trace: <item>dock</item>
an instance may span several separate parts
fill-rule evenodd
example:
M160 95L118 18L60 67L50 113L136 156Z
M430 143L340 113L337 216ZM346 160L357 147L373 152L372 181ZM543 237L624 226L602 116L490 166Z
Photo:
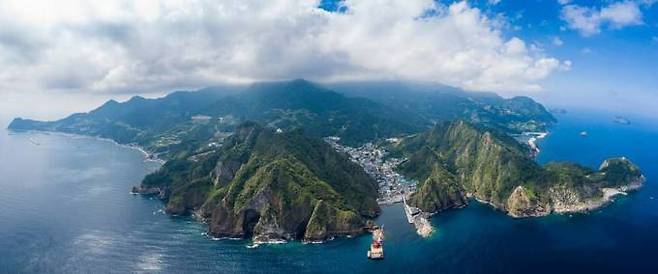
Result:
M409 223L414 225L416 229L417 234L425 238L430 236L434 229L431 224L427 219L430 216L426 213L423 213L419 208L410 206L406 203L406 198L403 197L403 201L405 214Z
M414 224L416 217L420 215L422 212L421 210L415 207L409 206L406 201L406 199L403 195L402 199L404 206L405 216L406 214L407 219L410 224Z

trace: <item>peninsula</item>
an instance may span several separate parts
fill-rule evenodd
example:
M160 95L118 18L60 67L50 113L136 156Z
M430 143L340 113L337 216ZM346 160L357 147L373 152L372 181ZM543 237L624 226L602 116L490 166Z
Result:
M550 163L544 166L539 165L531 158L528 147L521 144L509 136L491 129L482 128L463 121L439 123L429 131L406 138L391 148L398 154L408 158L398 168L401 173L419 181L418 189L409 200L410 204L426 212L436 213L448 209L466 207L469 196L504 211L513 217L543 216L551 213L582 212L598 208L608 203L613 195L638 189L646 181L638 167L624 157L605 160L597 171L572 163Z

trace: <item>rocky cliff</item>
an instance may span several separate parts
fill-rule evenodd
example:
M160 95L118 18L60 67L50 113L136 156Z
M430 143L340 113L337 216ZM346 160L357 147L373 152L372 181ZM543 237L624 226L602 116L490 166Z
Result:
M300 132L279 133L252 123L245 123L237 128L218 150L194 161L183 159L169 161L157 172L146 177L140 188L147 190L155 188L168 190L167 212L177 214L194 211L209 223L209 234L218 237L245 237L260 241L301 239L311 241L319 241L338 235L352 235L360 233L368 226L368 220L376 216L380 210L376 202L377 184L358 166L320 140L307 137Z
M540 216L555 212L569 212L590 210L606 204L616 194L639 188L645 180L638 167L625 158L614 158L605 161L597 171L571 163L551 163L542 167L529 157L528 148L504 134L491 129L482 128L463 121L456 121L437 125L429 131L406 138L392 149L398 154L409 159L399 166L399 171L419 182L418 191L409 198L410 203L428 212L436 212L446 209L462 207L466 204L466 196L471 196L502 210L515 217Z

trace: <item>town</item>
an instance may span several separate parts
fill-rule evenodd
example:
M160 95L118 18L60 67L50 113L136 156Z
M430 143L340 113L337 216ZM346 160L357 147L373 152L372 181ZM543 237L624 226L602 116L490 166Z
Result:
M367 174L374 178L379 183L379 194L378 203L383 204L390 204L402 202L405 195L415 192L416 188L416 182L406 178L395 171L396 166L403 162L405 159L390 158L386 158L388 152L384 149L377 146L370 142L356 148L339 145L340 137L330 136L323 139L338 151L345 153L349 156L351 160L362 166ZM395 138L386 141L395 142Z
M408 179L394 171L397 166L405 161L405 159L386 157L388 153L385 149L377 146L370 142L356 148L349 147L339 144L340 138L332 136L323 139L338 151L345 153L349 156L351 160L362 166L367 174L374 178L379 183L379 196L377 200L379 204L385 204L404 203L404 209L407 219L410 224L414 225L418 234L423 237L428 237L434 230L428 219L431 215L415 207L409 206L406 202L406 197L416 191L417 182ZM398 142L399 140L395 138L386 139L387 142Z

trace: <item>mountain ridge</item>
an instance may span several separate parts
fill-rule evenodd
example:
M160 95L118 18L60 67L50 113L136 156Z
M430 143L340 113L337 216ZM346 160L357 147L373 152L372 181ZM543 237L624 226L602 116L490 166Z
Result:
M492 94L481 94L477 98L500 98L473 101L473 93L453 91L449 97L418 97L417 93L413 93L407 98L398 92L394 100L377 100L376 96L347 91L344 87L335 92L330 85L325 86L299 79L290 81L256 83L246 86L207 88L194 92L174 92L164 97L152 99L134 97L125 102L108 101L100 107L86 113L77 113L63 119L45 122L19 118L14 119L8 127L13 130L34 130L57 131L109 138L124 144L136 144L167 159L174 157L181 149L161 145L171 143L164 137L181 142L192 139L206 139L211 137L207 131L200 136L189 136L186 131L194 131L200 124L192 122L194 116L210 116L209 126L228 132L242 121L254 120L271 127L277 127L287 130L302 128L315 137L338 136L347 144L356 145L379 138L398 137L425 130L436 122L458 118L464 118L512 132L518 132L523 128L534 131L543 130L554 121L554 117L538 104L529 99L535 110L525 114L520 113L517 106ZM429 109L408 104L408 100L430 103Z
M334 236L360 234L370 225L368 221L380 213L376 202L377 184L357 165L319 139L310 138L299 132L279 133L250 121L238 126L234 135L228 137L220 149L197 160L181 159L167 162L160 170L144 178L140 187L135 187L132 191L140 193L159 193L166 202L166 211L171 214L183 214L194 211L196 215L209 222L209 234L218 237L248 237L257 242L300 239L310 241L325 240Z
M612 158L604 161L598 171L570 163L550 163L544 166L537 164L531 156L528 148L517 143L509 137L498 133L491 129L479 128L463 121L456 121L440 124L426 132L406 138L393 148L397 154L405 156L409 159L398 167L401 173L419 181L419 190L410 197L410 203L428 212L438 212L446 209L463 207L467 204L466 199L470 196L505 211L510 215L516 217L542 216L555 212L571 212L591 210L607 203L615 191L620 192L635 190L643 185L644 178L639 168L625 158Z

